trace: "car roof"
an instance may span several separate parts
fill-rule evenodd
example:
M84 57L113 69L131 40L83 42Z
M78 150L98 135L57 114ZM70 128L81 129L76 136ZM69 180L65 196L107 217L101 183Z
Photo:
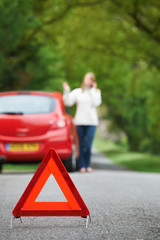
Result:
M53 97L53 93L52 92L38 91L10 91L6 92L1 92L0 95L1 96L17 95L21 94L32 95L33 95L48 96Z

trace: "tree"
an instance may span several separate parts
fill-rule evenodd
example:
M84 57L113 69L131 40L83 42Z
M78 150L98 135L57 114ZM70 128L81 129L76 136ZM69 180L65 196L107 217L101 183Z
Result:
M131 150L147 150L159 153L160 133L159 123L160 117L157 110L159 105L159 98L158 89L160 89L159 82L159 48L157 23L159 18L159 13L156 9L157 2L155 1L149 3L144 1L106 1L100 6L82 10L78 8L72 10L65 20L58 26L64 30L60 32L58 38L59 48L63 57L66 75L74 87L79 85L84 73L88 71L94 71L99 79L99 85L102 90L104 104L106 104L108 111L108 116L112 121L114 129L117 128L122 130L128 135L129 145ZM144 21L148 22L152 20L155 30L150 33L144 28ZM139 21L142 20L140 26L135 19L135 12L138 8L137 14ZM155 107L152 107L153 102Z
M160 141L160 127L159 123L160 119L159 108L160 94L160 58L159 54L160 48L160 44L159 13L160 5L157 0L150 1L140 0L123 1L117 0L77 0L58 0L27 0L0 0L0 42L1 46L0 57L0 87L1 91L8 90L40 89L47 90L61 90L61 83L64 79L70 81L72 87L76 87L80 85L85 72L92 71L96 73L99 85L102 90L103 102L107 109L108 113L106 117L112 120L112 129L122 130L127 134L129 142L130 150L151 151L156 153L160 153L159 147Z
M47 1L39 0L17 0L13 1L9 0L0 0L0 8L1 12L0 21L0 42L1 46L0 61L0 71L1 75L0 80L0 90L7 90L36 88L43 89L48 81L49 85L53 80L53 84L56 88L58 79L62 79L64 76L62 68L63 64L59 53L57 53L56 46L54 29L56 23L62 20L72 8L90 6L99 4L101 1L92 0L84 1L45 0Z

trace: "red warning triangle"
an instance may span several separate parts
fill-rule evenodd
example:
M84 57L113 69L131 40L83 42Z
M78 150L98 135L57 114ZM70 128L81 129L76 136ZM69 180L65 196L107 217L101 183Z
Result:
M75 186L68 173L62 163L59 157L54 149L50 149L48 153L46 154L44 158L31 180L18 202L12 212L14 217L29 216L78 216L87 217L90 213L87 207ZM36 202L36 200L43 187L51 174L53 174L54 177L62 191L64 195L68 202Z

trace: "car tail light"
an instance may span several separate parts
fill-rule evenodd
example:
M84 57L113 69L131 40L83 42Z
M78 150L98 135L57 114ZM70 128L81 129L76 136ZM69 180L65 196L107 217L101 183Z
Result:
M57 123L58 127L62 128L63 127L64 127L66 123L65 120L58 120Z
M54 122L51 126L50 130L52 130L65 127L66 125L66 121L63 119L58 119L60 120L54 121Z

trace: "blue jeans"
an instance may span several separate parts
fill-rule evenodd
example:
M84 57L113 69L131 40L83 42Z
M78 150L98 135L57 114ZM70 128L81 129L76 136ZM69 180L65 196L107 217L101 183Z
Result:
M79 155L78 162L79 168L86 168L90 167L91 151L92 144L96 128L96 126L88 125L79 125L77 126L77 130L79 141Z

